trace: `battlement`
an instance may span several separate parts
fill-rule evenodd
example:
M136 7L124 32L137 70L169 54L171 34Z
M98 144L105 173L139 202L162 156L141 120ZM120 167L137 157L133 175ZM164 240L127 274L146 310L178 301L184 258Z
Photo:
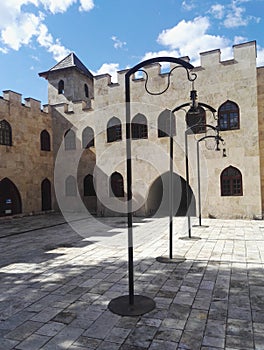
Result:
M233 45L233 58L226 60L221 60L221 49L216 49L200 53L200 66L194 67L194 71L198 71L206 69L210 67L215 67L220 65L224 66L228 66L234 64L244 63L251 64L256 64L256 41L251 41L249 42ZM125 69L117 72L117 83L113 83L111 79L111 75L106 73L100 75L94 76L95 84L95 90L98 91L98 94L107 94L107 87L115 88L124 86L125 75L129 69ZM147 72L149 79L155 78L156 79L164 77L167 73L162 73L162 66L159 62L148 65L142 68ZM145 82L146 78L144 73L138 79L136 75L131 77L132 81L138 83ZM190 64L190 58L187 56L185 56L180 59ZM172 69L178 64L170 63L170 69ZM181 70L173 71L173 75L176 75Z
M34 111L41 111L45 113L48 113L48 109L47 108L43 106L43 110L42 111L41 103L40 101L30 97L28 98L24 98L24 103L22 103L22 95L19 93L15 92L11 90L4 90L3 93L3 100L7 101L13 104L15 104L28 108L32 109Z

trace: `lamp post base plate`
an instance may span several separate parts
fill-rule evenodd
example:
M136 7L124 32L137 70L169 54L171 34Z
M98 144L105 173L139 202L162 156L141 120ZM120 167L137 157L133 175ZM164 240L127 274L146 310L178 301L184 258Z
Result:
M190 237L186 236L187 237L179 237L179 239L184 240L199 240L202 238L200 237L194 236Z
M172 258L161 256L160 256L156 258L156 261L161 262L159 263L175 264L184 262L186 259L185 257L181 256L176 256Z
M202 228L207 228L210 226L206 225L202 225L196 224L191 227Z
M126 296L121 296L111 300L109 304L108 305L109 310L114 313L123 316L138 316L142 315L151 311L155 308L156 305L154 300L148 297L139 295L134 295L134 303L130 305L130 300L129 295L124 295Z

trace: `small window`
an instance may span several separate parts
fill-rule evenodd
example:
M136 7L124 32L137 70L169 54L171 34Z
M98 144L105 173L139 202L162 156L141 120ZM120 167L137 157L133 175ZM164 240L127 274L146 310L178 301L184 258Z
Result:
M195 108L191 107L187 113L186 116L186 120L187 128L191 128L191 131L195 134L201 133L205 133L206 131L206 125L205 127L206 121L206 114L204 108L200 106L199 106Z
M239 108L237 104L231 101L226 102L220 106L218 113L219 123L221 132L222 131L239 129L240 127L239 112Z
M72 176L68 176L65 181L65 192L66 196L76 196L77 194L77 187L75 178Z
M0 145L3 145L12 146L12 130L10 125L6 120L2 120L1 122L0 120Z
M91 127L87 127L83 130L82 135L82 147L85 149L87 149L91 147L94 147L94 132L92 128Z
M73 130L69 129L70 130L67 130L64 136L64 142L65 150L75 150L76 148L76 139L75 132Z
M86 99L87 98L89 98L89 92L88 85L86 84L84 84L84 90Z
M242 176L241 172L236 168L231 166L225 169L224 169L221 175L221 195L224 196L241 196L243 195L242 182Z
M174 136L176 134L175 129L175 116L173 113L171 116L171 112L169 110L165 110L159 115L158 120L158 136L159 138L166 137L170 136L170 115L172 118L172 136Z
M118 118L114 117L110 119L107 125L107 142L114 142L120 140L122 140L122 129L121 122Z
M60 80L58 84L58 94L64 94L64 81L62 80Z
M148 131L147 120L145 116L141 114L138 114L133 118L132 123L132 139L144 139L148 138Z
M112 174L110 180L110 196L113 197L124 197L124 187L123 178L121 174L117 172L116 172Z
M96 196L96 194L94 186L94 179L92 175L90 174L88 174L84 179L84 196Z
M46 151L50 151L50 137L49 133L45 130L43 130L40 135L41 150Z

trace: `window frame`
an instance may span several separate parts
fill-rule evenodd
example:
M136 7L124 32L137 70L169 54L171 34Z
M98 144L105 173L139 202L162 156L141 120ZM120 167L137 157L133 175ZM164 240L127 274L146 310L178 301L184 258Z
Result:
M109 185L110 191L110 197L122 198L125 196L124 193L124 180L122 175L118 172L115 172L111 174L110 179L110 187Z
M58 83L58 94L64 94L65 90L65 87L64 80L61 79Z
M69 129L65 132L64 137L64 147L65 151L76 150L76 135L74 131L75 130Z
M12 146L12 128L10 124L10 123L5 120L1 120L0 123L0 145L7 146Z
M238 104L230 100L228 100L222 104L219 108L218 111L218 115L220 131L237 130L241 129L240 128L240 110ZM231 114L235 114L234 110L235 111L236 111L237 116L236 117L237 120L236 125L235 127L231 125L231 117L232 119L232 120L236 118ZM233 108L225 109L227 105L230 105L236 108ZM222 121L225 117L226 121L225 123L221 123L221 119ZM226 124L226 127L223 127L223 124ZM221 117L221 113L223 114ZM221 110L222 108L222 112Z
M132 138L133 140L142 139L148 139L148 124L147 119L144 114L138 113L132 120L131 125L132 131L131 129Z
M242 174L238 168L231 166L229 166L223 170L220 177L221 189L221 196L225 197L228 196L233 196L237 197L238 196L243 196L243 187ZM227 173L231 171L236 172L236 174L229 174ZM241 189L238 192L237 188ZM226 189L228 185L228 190L226 190Z
M40 136L40 147L41 151L51 151L50 136L49 132L45 129L41 131Z
M92 147L95 147L94 131L92 127L88 126L84 128L82 132L82 148L84 149L88 149ZM90 134L88 132L89 130Z
M116 117L113 117L108 121L107 126L107 143L115 142L117 141L121 141L122 139L122 125L120 119Z
M186 116L186 127L188 128L192 128L189 130L191 130L193 134L197 134L206 133L206 113L205 109L201 106L199 106L195 108L195 110L199 109L199 114L197 115L192 115L191 112L193 112L194 108L192 107L187 111Z

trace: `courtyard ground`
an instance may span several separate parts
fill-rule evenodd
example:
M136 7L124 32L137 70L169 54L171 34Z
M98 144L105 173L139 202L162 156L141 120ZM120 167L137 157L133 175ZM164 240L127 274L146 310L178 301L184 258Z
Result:
M193 240L187 239L186 218L174 218L174 254L186 257L184 262L177 264L163 264L156 261L156 257L168 255L168 218L137 219L134 225L135 293L153 298L157 308L143 316L131 317L113 314L108 308L109 302L114 298L128 293L127 266L127 234L125 218L103 218L99 220L71 215L69 224L58 214L0 220L0 349L41 350L69 349L76 350L173 350L177 349L206 350L241 350L264 350L264 279L263 274L264 252L264 221L206 219L202 222L209 227L192 227Z

